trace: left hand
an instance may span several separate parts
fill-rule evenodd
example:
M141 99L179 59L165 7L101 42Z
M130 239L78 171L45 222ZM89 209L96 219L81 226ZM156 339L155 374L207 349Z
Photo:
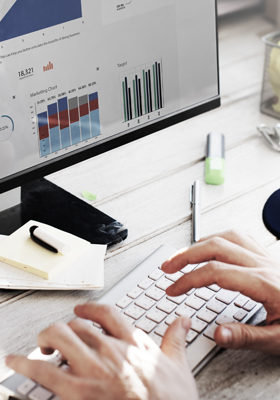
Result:
M98 322L109 335L104 335L97 331L87 322L77 318L68 324L57 324L43 331L38 338L39 345L43 354L50 354L57 349L69 363L70 370L66 372L44 361L30 360L22 356L8 356L6 362L9 367L22 374L38 382L56 394L63 400L177 400L197 400L198 396L195 382L187 363L185 347L185 338L190 325L190 320L185 318L179 318L168 329L163 339L161 349L142 331L131 326L119 312L113 307L93 303L75 307L76 316Z

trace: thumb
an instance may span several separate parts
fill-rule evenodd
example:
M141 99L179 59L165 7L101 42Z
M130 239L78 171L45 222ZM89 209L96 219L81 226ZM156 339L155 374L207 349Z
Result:
M162 340L161 349L168 357L174 361L182 363L186 362L186 354L185 350L186 344L186 336L189 329L191 325L191 322L189 318L178 318L173 322L167 330Z
M227 348L238 349L248 349L262 351L274 354L280 355L280 325L270 325L262 327L253 326L242 324L224 324L217 328L215 332L215 340L219 346Z

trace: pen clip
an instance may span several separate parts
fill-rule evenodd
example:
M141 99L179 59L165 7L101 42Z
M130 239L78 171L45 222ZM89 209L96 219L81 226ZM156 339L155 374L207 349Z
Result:
M193 193L194 191L194 185L191 185L190 190L190 203L192 207L194 203Z

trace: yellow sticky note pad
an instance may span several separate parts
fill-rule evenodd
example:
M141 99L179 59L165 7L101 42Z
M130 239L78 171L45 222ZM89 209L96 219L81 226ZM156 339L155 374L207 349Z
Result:
M34 221L30 221L1 242L0 245L0 261L29 272L36 275L49 280L57 273L61 271L81 256L91 248L91 243L85 240L45 224ZM69 244L71 246L71 250L69 254L65 255L58 253L53 253L37 244L30 238L29 228L34 225L38 226Z

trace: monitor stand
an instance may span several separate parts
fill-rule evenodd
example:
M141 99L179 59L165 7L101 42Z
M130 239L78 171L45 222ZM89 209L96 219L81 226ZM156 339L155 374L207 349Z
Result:
M128 233L122 224L114 219L98 210L87 203L47 180L43 178L21 186L21 203L0 212L0 234L9 235L31 219L40 222L45 223L62 230L75 235L96 244L106 244L109 246L119 243L126 239Z

